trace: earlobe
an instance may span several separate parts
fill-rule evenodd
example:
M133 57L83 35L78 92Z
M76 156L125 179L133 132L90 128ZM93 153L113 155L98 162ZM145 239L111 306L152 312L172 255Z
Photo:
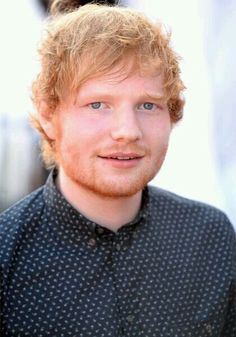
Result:
M41 102L40 104L39 111L39 120L42 128L46 134L51 140L55 140L56 137L55 132L55 123L51 109L48 106L45 102Z

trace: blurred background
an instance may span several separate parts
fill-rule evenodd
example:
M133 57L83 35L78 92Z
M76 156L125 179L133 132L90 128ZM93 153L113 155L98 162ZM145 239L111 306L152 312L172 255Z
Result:
M236 2L232 0L181 0L177 2L173 0L127 0L119 3L142 10L154 20L163 22L167 30L172 30L172 43L175 49L182 57L181 66L183 79L187 88L185 92L186 103L183 121L176 126L173 132L169 150L164 166L152 183L186 197L206 202L219 208L226 212L236 228L236 112L236 46L235 42L236 14ZM0 201L0 210L3 210L45 182L47 174L40 160L38 135L29 127L28 116L33 110L30 95L31 82L39 70L38 58L36 50L46 12L47 0L32 0L10 1L1 1L0 22L0 39L1 43L0 66Z

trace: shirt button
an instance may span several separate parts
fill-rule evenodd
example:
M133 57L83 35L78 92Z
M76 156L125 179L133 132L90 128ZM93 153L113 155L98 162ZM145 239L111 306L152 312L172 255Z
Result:
M211 334L212 336L212 328L211 323L210 325L209 323L205 325L206 330L210 336Z
M94 238L90 238L88 241L88 245L91 246L95 246L96 244L96 240Z
M127 321L130 323L132 323L134 319L134 316L132 315L128 315L127 317Z
M104 233L104 229L100 227L98 227L97 230L98 234L103 234Z
M133 235L134 238L137 238L138 237L138 233L136 232L134 232Z
M119 251L121 250L121 248L120 244L116 244L116 250Z

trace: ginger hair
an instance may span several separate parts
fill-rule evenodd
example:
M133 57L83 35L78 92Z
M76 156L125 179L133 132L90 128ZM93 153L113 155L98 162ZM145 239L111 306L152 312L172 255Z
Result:
M156 75L162 73L164 81L164 92L172 123L176 123L182 118L184 102L182 95L184 85L180 77L179 58L170 45L170 34L165 32L160 24L152 22L143 14L135 10L124 7L90 4L74 9L63 8L65 13L61 13L61 0L57 0L52 3L51 13L53 13L46 23L46 28L39 49L41 64L41 70L32 85L32 98L38 113L31 115L31 122L41 135L42 145L42 156L46 166L50 167L56 164L55 144L44 132L39 119L40 107L42 103L48 107L51 116L56 112L56 108L63 100L65 93L75 93L84 82L93 77L106 74L128 57L134 61L134 68L145 74Z

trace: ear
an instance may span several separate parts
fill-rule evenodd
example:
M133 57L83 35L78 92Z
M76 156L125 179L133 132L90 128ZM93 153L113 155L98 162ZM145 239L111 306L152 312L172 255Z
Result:
M40 105L38 110L39 112L39 119L41 126L46 134L51 140L55 140L56 136L55 118L54 118L52 109L44 102L40 102Z

